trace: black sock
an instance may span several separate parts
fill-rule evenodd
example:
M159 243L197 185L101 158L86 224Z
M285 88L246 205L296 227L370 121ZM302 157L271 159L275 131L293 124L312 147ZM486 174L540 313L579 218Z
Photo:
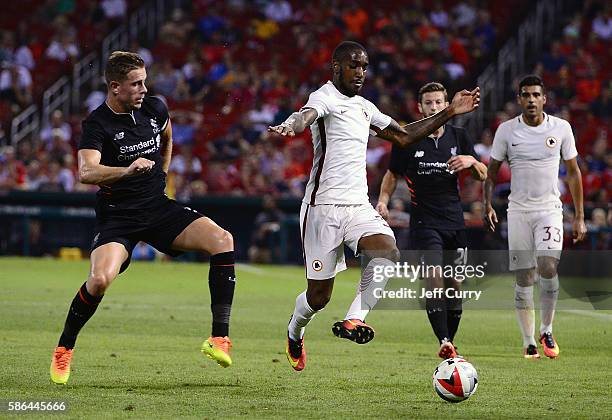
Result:
M93 296L86 290L86 283L84 283L79 290L71 303L62 334L59 340L58 346L70 349L74 348L76 339L80 330L95 312L103 296Z
M211 296L212 326L212 336L217 337L229 336L229 324L231 309L235 286L234 251L226 252L212 255L210 259L209 286Z
M449 334L449 338L451 342L453 341L461 320L462 314L462 299L458 298L446 298L447 318L447 322Z
M427 315L433 330L433 331L441 344L445 340L450 340L447 322L446 306L445 299L426 298L426 307Z

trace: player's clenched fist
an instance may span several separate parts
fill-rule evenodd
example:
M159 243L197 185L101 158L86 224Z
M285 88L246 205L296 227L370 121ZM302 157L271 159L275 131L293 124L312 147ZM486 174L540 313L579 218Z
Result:
M155 164L155 162L151 160L144 158L137 158L128 168L128 172L126 173L130 176L148 172L152 169Z

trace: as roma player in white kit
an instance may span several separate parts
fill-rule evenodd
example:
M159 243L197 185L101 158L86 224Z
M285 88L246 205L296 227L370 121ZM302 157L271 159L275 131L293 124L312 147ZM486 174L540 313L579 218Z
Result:
M305 327L318 311L324 308L331 296L335 275L346 268L344 257L344 244L348 246L356 253L363 253L371 259L362 274L355 298L344 320L335 323L332 330L335 335L362 344L369 342L374 336L374 330L363 321L376 302L373 291L374 287L384 287L384 282L373 282L373 267L392 264L400 257L392 231L371 205L367 196L366 157L367 142L372 129L378 137L406 146L431 133L455 115L472 111L479 104L479 89L457 93L447 109L433 116L402 127L390 117L380 112L374 104L358 95L364 82L368 64L368 57L364 47L357 43L346 41L336 47L332 60L333 79L311 94L305 106L278 126L269 127L269 131L290 137L310 127L313 139L314 159L300 214L302 239L308 286L297 298L294 310L288 326L287 357L293 369L300 371L305 367L306 356L303 341Z
M492 193L498 169L503 161L508 161L511 171L511 191L508 208L508 235L510 270L516 273L515 299L517 316L523 338L524 358L539 358L535 337L535 315L533 299L533 285L537 275L540 285L541 324L539 338L546 356L556 358L560 350L552 334L552 327L559 286L557 267L563 245L562 205L558 188L560 159L564 160L568 174L567 180L574 202L576 214L573 230L575 240L582 240L585 234L581 176L576 160L577 152L571 127L568 121L543 113L546 98L542 81L536 76L527 76L520 83L518 100L522 110L522 114L500 125L495 134L485 188L486 216L489 227L494 230L497 217L491 205Z

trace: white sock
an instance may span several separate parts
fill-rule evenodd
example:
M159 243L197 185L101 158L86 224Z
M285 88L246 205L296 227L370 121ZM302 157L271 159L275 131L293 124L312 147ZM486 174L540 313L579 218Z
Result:
M383 274L387 266L396 266L390 260L383 258L374 258L368 264L362 273L355 298L351 304L346 315L345 319L357 319L364 321L371 309L373 309L378 301L374 294L374 290L378 288L384 289L389 278ZM373 277L376 273L376 279Z
M289 337L293 340L300 340L304 335L305 327L315 315L318 311L313 310L308 304L306 296L306 290L297 296L294 312L288 326Z
M536 342L534 338L535 328L535 316L533 296L533 286L523 287L515 284L515 305L517 317L523 340L524 348L531 344L536 346Z
M552 327L555 311L556 304L559 292L559 283L558 274L549 279L539 276L540 288L541 321L540 330L540 335L548 332L552 333Z

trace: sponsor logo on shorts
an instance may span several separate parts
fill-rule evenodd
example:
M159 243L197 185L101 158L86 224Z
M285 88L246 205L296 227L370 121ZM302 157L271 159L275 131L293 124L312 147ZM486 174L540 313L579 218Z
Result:
M322 270L323 266L322 262L319 260L315 260L312 262L312 266L313 270L314 270L318 272Z
M556 138L551 136L551 137L546 138L546 146L550 148L554 148L558 142Z

